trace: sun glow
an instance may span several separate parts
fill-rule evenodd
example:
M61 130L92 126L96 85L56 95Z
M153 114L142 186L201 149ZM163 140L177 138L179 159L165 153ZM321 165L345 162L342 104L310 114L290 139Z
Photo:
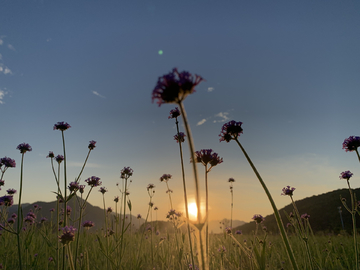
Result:
M189 216L190 219L196 220L197 216L197 206L195 202L194 203L190 203L188 206Z

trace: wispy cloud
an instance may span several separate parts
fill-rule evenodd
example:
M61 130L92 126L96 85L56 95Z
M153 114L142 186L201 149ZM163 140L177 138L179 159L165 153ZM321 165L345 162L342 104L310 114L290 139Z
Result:
M4 72L3 70L4 74L12 74L12 71L7 67L5 67Z
M0 52L0 60L2 60L2 54Z
M214 120L213 122L215 123L220 122L224 122L228 120L229 120L228 115L230 113L226 112L221 112L217 114L214 116L220 118L220 120Z
M92 91L93 94L102 98L104 98L106 97L100 94L96 91Z
M0 45L3 45L4 41L0 38Z
M11 50L15 51L15 49L13 45L9 44L8 43L8 48Z
M0 89L0 104L4 104L4 100L3 102L4 96L8 93L5 91Z
M208 87L207 91L210 92L214 91L215 90L214 87Z
M206 119L203 119L197 123L196 126L199 126L205 123L206 121Z
M53 39L50 38L47 38L46 41L49 42Z

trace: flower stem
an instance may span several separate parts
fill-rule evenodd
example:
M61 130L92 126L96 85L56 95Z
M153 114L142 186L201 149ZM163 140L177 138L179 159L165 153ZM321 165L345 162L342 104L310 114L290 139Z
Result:
M245 150L240 143L236 137L235 140L241 149L254 172L263 188L268 198L273 209L275 218L283 241L284 242L287 253L292 265L294 270L297 270L298 268L294 255L292 250L286 233L284 227L283 223L274 201L268 189L254 165Z
M200 266L203 270L208 269L209 269L209 265L207 259L206 254L204 254L203 239L201 235L202 225L201 226L202 218L202 217L200 205L200 191L198 177L197 173L196 162L192 162L193 172L194 176L195 188L195 197L197 208L197 223L198 227L197 228L199 231L199 240L200 250L201 252L199 253L200 257L199 262ZM188 124L186 112L184 106L181 101L178 104L180 108L182 117L184 124L186 132L188 138L188 142L191 158L192 161L195 161L195 150L191 132L189 124Z
M22 223L23 218L22 213L21 199L22 195L23 177L23 165L24 153L22 153L21 163L20 182L19 198L18 207L18 213L17 232L17 236L18 254L20 270L22 269L22 259L21 254L20 235Z
M360 163L360 156L357 148L355 150L359 161Z
M354 201L354 197L353 192L351 188L349 183L349 179L347 179L347 182L351 198L352 211L351 212L352 216L353 228L354 249L355 257L355 262L356 266L355 269L358 270L359 270L359 264L358 253L357 238L356 219L356 202Z
M178 122L176 117L176 122L177 132L179 139L179 146L180 154L181 166L183 182L184 196L185 207L187 223L188 234L190 249L190 255L192 264L194 267L194 258L192 248L191 232L189 222L188 204L187 197L186 186L185 175L183 159L182 146L181 139L180 141Z
M66 162L66 158L65 143L64 132L62 129L61 133L62 132L63 149L64 155L64 227L67 226L67 176L66 167L67 169ZM63 248L63 270L67 269L66 268L66 254L65 245Z

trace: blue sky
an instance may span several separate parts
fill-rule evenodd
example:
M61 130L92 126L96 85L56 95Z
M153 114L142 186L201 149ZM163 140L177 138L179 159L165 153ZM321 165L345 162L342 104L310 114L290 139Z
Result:
M113 206L113 198L120 194L115 185L120 182L120 170L127 165L134 169L130 191L134 214L146 214L148 199L146 187L150 182L156 185L155 203L159 208L158 217L163 218L170 207L166 193L166 185L159 182L159 177L166 172L174 176L169 183L178 209L183 207L183 198L178 147L172 136L176 133L174 121L167 119L169 112L176 105L166 104L159 107L151 102L151 94L158 77L169 72L173 67L201 75L205 79L184 102L187 111L197 150L211 148L223 158L224 162L213 169L209 176L211 219L230 218L230 207L228 178L234 177L234 218L249 221L254 214L271 215L271 208L261 187L236 144L220 142L218 136L224 123L231 120L242 121L244 130L241 141L270 189L279 209L289 203L289 199L279 195L285 185L296 186L295 200L345 187L338 177L341 171L350 170L354 173L352 185L358 187L360 168L355 154L342 151L342 140L352 135L359 135L358 104L360 97L360 3L356 1L220 1L136 1L0 1L0 104L2 132L1 155L16 159L18 166L4 174L6 183L2 192L9 188L18 189L21 157L15 146L25 141L34 148L25 157L24 202L51 201L56 187L47 153L62 154L61 133L52 129L57 121L67 121L72 127L65 133L69 168L68 177L71 181L76 177L86 156L88 141L97 140L97 148L92 152L81 182L93 175L99 176L109 191L106 198L109 206ZM184 145L188 191L193 195L193 183L188 148ZM90 203L102 206L102 195L96 191L90 197ZM204 175L199 164L201 180Z

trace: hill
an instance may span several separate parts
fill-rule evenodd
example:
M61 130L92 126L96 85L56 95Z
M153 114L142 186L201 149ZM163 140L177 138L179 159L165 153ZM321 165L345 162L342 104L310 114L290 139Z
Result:
M352 220L351 215L343 206L340 197L345 198L351 209L349 189L339 189L330 192L306 198L301 200L295 201L295 203L300 213L300 215L306 213L310 215L310 224L314 232L326 232L339 233L342 229L341 219L338 207L341 207L342 213L341 212L345 230L350 233L352 232ZM263 225L267 227L268 232L273 233L277 233L279 232L274 214L266 216ZM285 214L286 213L294 212L292 204L291 203L278 211L285 226L289 222ZM235 228L233 230L240 230L244 233L250 233L255 230L255 222L251 222ZM357 198L360 198L360 188L354 190ZM357 214L357 224L360 224L360 218Z

